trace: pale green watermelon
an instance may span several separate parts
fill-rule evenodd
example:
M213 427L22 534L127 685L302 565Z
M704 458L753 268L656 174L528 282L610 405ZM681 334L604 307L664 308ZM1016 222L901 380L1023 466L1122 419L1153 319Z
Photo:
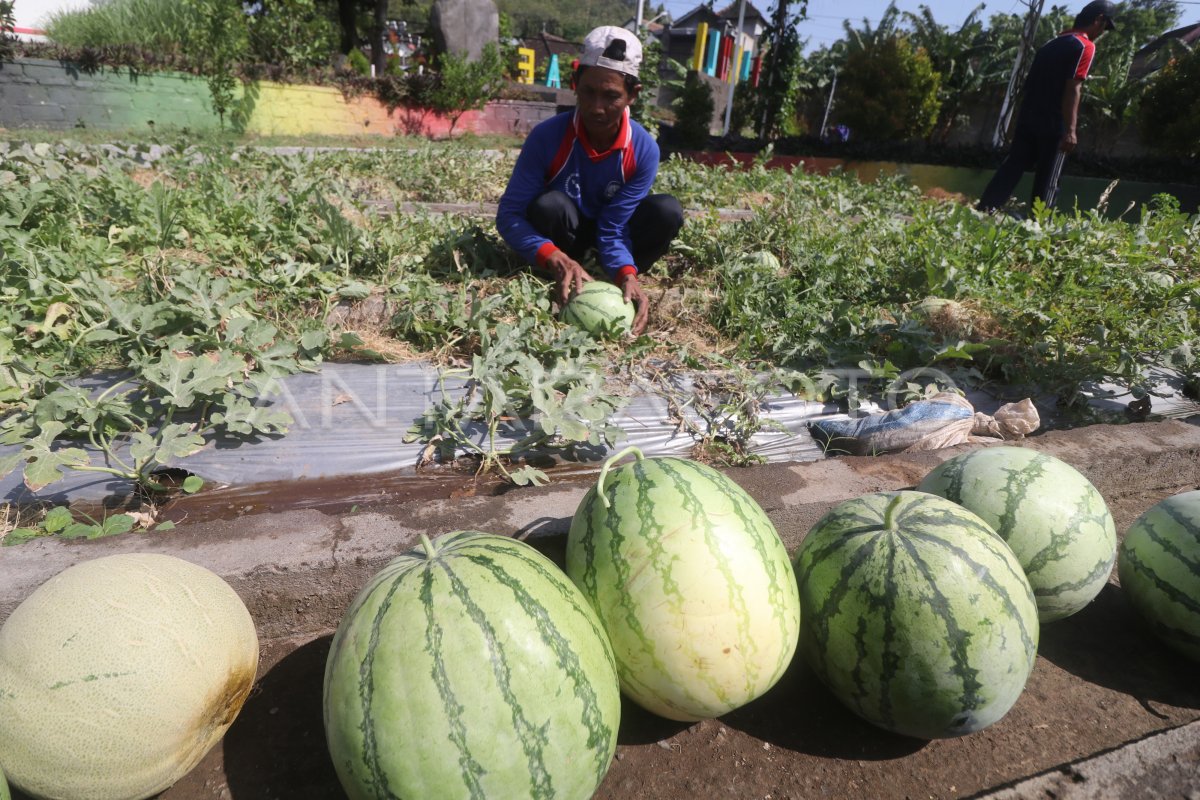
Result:
M1179 494L1162 501L1143 514L1129 530L1121 546L1118 569L1121 586L1133 605L1160 638L1172 647L1192 659L1200 661L1200 489Z
M461 530L395 558L360 591L337 630L327 662L324 685L324 716L328 746L340 781L351 800L490 798L590 798L605 774L615 750L620 713L619 688L612 653L594 612L559 568L532 547L512 538Z
M1039 633L1036 606L1024 572L1006 544L977 516L942 498L919 492L872 493L840 504L823 517L807 535L794 557L805 630L800 650L816 673L843 703L866 720L891 731L920 738L952 737L977 731L999 720L1017 700L1034 665Z
M623 290L613 284L600 281L590 281L570 300L562 312L562 321L585 330L594 336L605 337L616 337L628 332L631 328L635 315L633 304L624 300Z
M1040 621L1047 622L1061 619L1079 611L1097 596L1109 578L1116 555L1116 534L1113 519L1102 496L1082 474L1061 460L1025 447L1002 446L982 448L954 457L935 468L916 488L948 498L978 515L1010 545L1024 569L1037 599Z
M7 782L2 769L0 769L0 800L11 800L11 796L9 790Z
M612 643L623 689L630 698L652 712L677 721L718 717L762 695L778 681L791 661L798 638L799 608L795 583L788 556L770 520L756 502L732 480L708 466L676 458L645 459L634 447L607 461L597 485L588 492L575 513L568 536L566 570L596 610ZM613 463L632 451L638 460L612 469Z
M760 250L741 256L738 260L740 264L744 264L753 268L765 271L777 272L781 270L781 265L779 260L772 252Z

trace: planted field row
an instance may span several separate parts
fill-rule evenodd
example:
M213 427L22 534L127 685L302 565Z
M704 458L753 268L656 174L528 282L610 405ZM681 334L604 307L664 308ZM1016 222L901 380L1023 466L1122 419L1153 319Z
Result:
M1110 380L1141 393L1150 365L1168 365L1194 380L1200 369L1200 218L1181 215L1167 196L1133 223L1106 221L1094 214L1037 214L1029 221L982 217L960 203L929 199L901 180L862 184L852 178L752 168L735 172L673 160L663 165L656 185L693 211L672 251L646 279L651 306L649 329L634 341L600 342L558 318L545 280L515 260L488 223L466 217L374 214L378 202L495 202L502 190L513 158L446 143L404 151L329 151L285 155L217 147L169 149L149 167L131 151L63 144L18 145L0 142L0 444L20 448L2 459L0 470L22 469L29 488L50 487L66 469L90 469L82 445L110 454L102 471L137 481L151 505L165 493L157 471L168 459L193 452L218 435L246 436L284 431L290 420L257 405L268 379L335 360L431 360L469 380L468 393L446 397L414 422L413 437L429 443L430 457L467 456L519 483L543 478L521 464L523 448L595 446L619 435L607 423L631 374L679 366L728 374L728 411L741 422L713 439L716 455L736 464L743 457L738 438L752 434L758 374L766 372L781 386L842 397L850 388L829 376L845 366L866 372L874 382L857 390L883 390L911 369L933 366L956 385L1033 386L1074 404L1087 381ZM470 445L462 429L475 424L496 432L512 417L535 421L538 432L512 449ZM128 527L55 520L50 531L37 515L17 515L10 542L51 532L90 537ZM78 378L114 370L128 379L102 393L89 390ZM716 209L754 209L749 220L723 221Z

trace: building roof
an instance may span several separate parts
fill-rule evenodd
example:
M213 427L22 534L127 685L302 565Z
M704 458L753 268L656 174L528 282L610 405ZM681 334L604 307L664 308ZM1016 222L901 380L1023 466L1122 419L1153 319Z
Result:
M739 12L740 0L734 0L730 4L721 10L716 12L719 17L732 20L736 22ZM767 19L754 5L750 0L746 0L745 20L749 21L757 18L764 21Z
M739 13L740 0L734 0L719 11L714 10L711 0L691 9L673 21L668 29L673 33L693 34L699 22L705 22L711 25L728 21L736 25ZM766 23L766 19L753 3L746 0L745 23L751 27L756 20Z
M722 18L714 11L711 0L707 3L701 3L672 21L670 29L674 30L684 28L694 28L701 22L712 23Z
M1166 33L1139 50L1135 54L1131 63L1129 73L1130 77L1136 80L1146 76L1165 66L1170 51L1163 52L1170 41L1177 40L1187 45L1195 47L1200 40L1200 21L1191 25L1185 26Z

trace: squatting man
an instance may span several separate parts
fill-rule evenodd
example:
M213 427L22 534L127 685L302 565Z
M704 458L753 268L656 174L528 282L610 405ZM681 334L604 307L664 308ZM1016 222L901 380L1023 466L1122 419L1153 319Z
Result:
M634 305L636 312L631 332L638 336L646 326L649 305L638 277L665 254L684 222L681 204L669 194L649 194L659 166L659 149L653 137L630 116L630 107L640 93L641 42L624 28L606 26L591 31L584 40L584 49L575 73L576 108L540 123L528 135L498 207L496 221L499 234L527 262L553 274L556 299L561 307L592 278L580 263L589 249L595 247L600 267Z

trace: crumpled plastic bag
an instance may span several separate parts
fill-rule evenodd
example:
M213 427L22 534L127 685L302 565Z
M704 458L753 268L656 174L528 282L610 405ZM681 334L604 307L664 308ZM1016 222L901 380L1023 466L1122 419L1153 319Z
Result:
M851 420L819 420L809 424L810 431L816 441L824 446L827 454L872 455L894 452L913 452L939 449L965 443L983 443L1019 439L1035 431L1041 425L1038 412L1029 398L1002 406L993 416L977 412L966 398L952 392L941 392L927 399L914 402L900 409Z

